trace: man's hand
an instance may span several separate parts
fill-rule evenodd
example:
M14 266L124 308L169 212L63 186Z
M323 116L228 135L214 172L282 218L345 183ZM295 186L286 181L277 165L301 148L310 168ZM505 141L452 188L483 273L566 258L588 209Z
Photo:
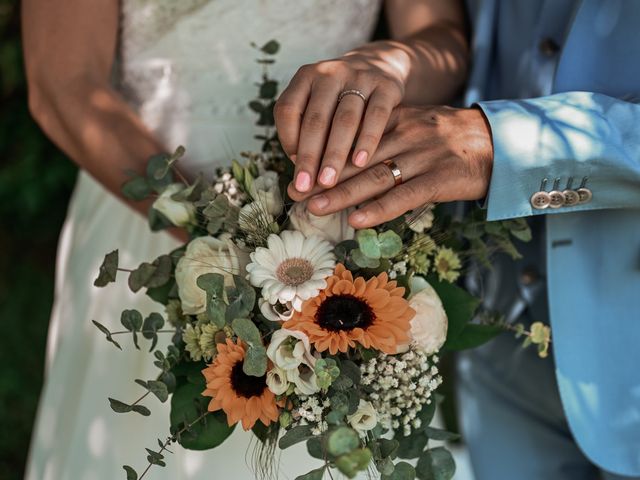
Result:
M386 130L369 168L363 170L348 166L342 173L339 185L324 191L319 187L304 195L290 185L288 191L293 200L299 201L311 196L308 205L310 212L317 215L325 215L353 206L366 204L351 214L349 221L354 228L367 228L393 219L408 211L428 203L482 199L486 194L490 179L493 160L493 148L489 125L480 109L456 109L448 107L399 107L394 110ZM390 168L381 162L391 160L401 169L403 184L396 186Z

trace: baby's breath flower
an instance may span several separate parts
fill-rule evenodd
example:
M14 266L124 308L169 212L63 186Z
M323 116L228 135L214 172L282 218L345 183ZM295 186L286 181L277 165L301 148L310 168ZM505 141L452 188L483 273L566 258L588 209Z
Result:
M433 393L442 382L437 367L427 355L417 350L411 349L404 354L391 356L383 355L361 365L362 378L360 384L368 386L370 390L365 399L371 402L380 422L385 426L401 432L406 436L410 434L412 430L420 427L420 421L417 416L424 406L431 403Z
M203 357L203 353L200 346L200 340L201 330L199 326L194 326L190 323L184 330L182 338L185 344L185 348L193 361L200 361Z
M459 257L452 249L444 247L439 247L434 260L434 266L440 280L443 281L453 282L457 280L460 274L459 269L460 271L461 263Z

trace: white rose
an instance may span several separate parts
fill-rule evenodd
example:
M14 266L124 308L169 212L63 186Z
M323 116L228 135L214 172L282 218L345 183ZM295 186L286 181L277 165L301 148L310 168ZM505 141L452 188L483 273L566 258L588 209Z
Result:
M355 230L348 224L348 216L353 210L353 208L346 209L336 213L324 216L316 216L307 211L307 202L295 203L289 211L289 218L294 229L300 231L307 237L313 235L317 235L326 240L334 244L347 240L353 239L355 235Z
M201 275L208 273L217 273L225 276L225 286L233 285L233 275L246 275L246 267L250 257L233 243L228 235L224 235L219 238L209 237L200 237L193 240L188 244L185 254L179 261L176 267L175 276L183 312L189 315L196 315L205 311L206 303L206 292L197 286L197 278Z
M163 215L176 226L185 226L195 222L196 211L194 205L190 203L176 200L171 197L181 191L186 187L178 182L167 186L158 198L154 202L152 207Z
M358 408L354 414L347 416L347 420L354 429L359 432L365 432L373 429L377 424L377 414L373 406L370 402L361 399Z
M314 371L314 368L303 361L300 366L287 371L287 376L295 385L295 393L299 395L311 395L320 391L322 389L318 386L317 377Z
M409 228L417 233L422 233L426 230L430 229L433 225L434 218L433 205L431 205L424 211L416 221L410 223Z
M280 395L284 394L287 390L289 386L289 382L287 378L287 373L282 369L276 366L275 365L272 369L267 372L266 379L266 383L270 391L276 395Z
M275 365L285 370L297 369L303 363L308 364L312 369L315 365L315 357L311 354L310 347L310 343L307 335L302 332L284 329L276 330L272 335L271 341L267 349L267 356Z
M446 340L448 324L448 319L440 298L428 282L424 278L417 276L413 276L411 283L411 290L412 294L409 298L409 305L417 312L411 321L411 343L428 355L435 353L440 349Z
M260 298L258 301L259 308L263 316L268 320L277 322L282 321L286 321L292 318L294 311L290 301L285 304L276 303L276 305L271 305L265 298Z
M255 179L252 184L250 190L251 197L256 201L258 201L266 207L268 213L276 217L282 212L283 206L283 200L280 192L278 174L272 171L268 171Z

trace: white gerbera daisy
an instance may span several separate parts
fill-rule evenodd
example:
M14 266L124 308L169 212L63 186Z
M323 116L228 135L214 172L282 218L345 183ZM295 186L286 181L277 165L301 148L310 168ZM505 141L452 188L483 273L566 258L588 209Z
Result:
M254 286L262 289L262 295L270 304L275 305L278 301L282 304L290 302L294 309L300 311L303 302L308 299L317 296L320 290L326 287L326 278L333 274L335 263L335 258L331 243L315 235L306 238L300 231L282 231L280 235L272 234L268 236L268 247L258 247L255 252L251 253L251 262L247 267L249 281Z

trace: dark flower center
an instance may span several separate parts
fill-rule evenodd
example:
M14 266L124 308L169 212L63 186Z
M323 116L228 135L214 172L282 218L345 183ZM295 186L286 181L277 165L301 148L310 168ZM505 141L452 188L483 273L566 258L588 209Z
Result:
M333 331L351 330L355 328L361 328L365 329L373 323L375 316L373 311L367 302L352 295L334 295L326 298L316 312L316 320L318 324L326 330Z
M260 377L250 376L244 373L243 368L243 361L238 361L233 367L231 373L231 384L234 391L240 396L247 398L261 395L266 387L266 375Z

